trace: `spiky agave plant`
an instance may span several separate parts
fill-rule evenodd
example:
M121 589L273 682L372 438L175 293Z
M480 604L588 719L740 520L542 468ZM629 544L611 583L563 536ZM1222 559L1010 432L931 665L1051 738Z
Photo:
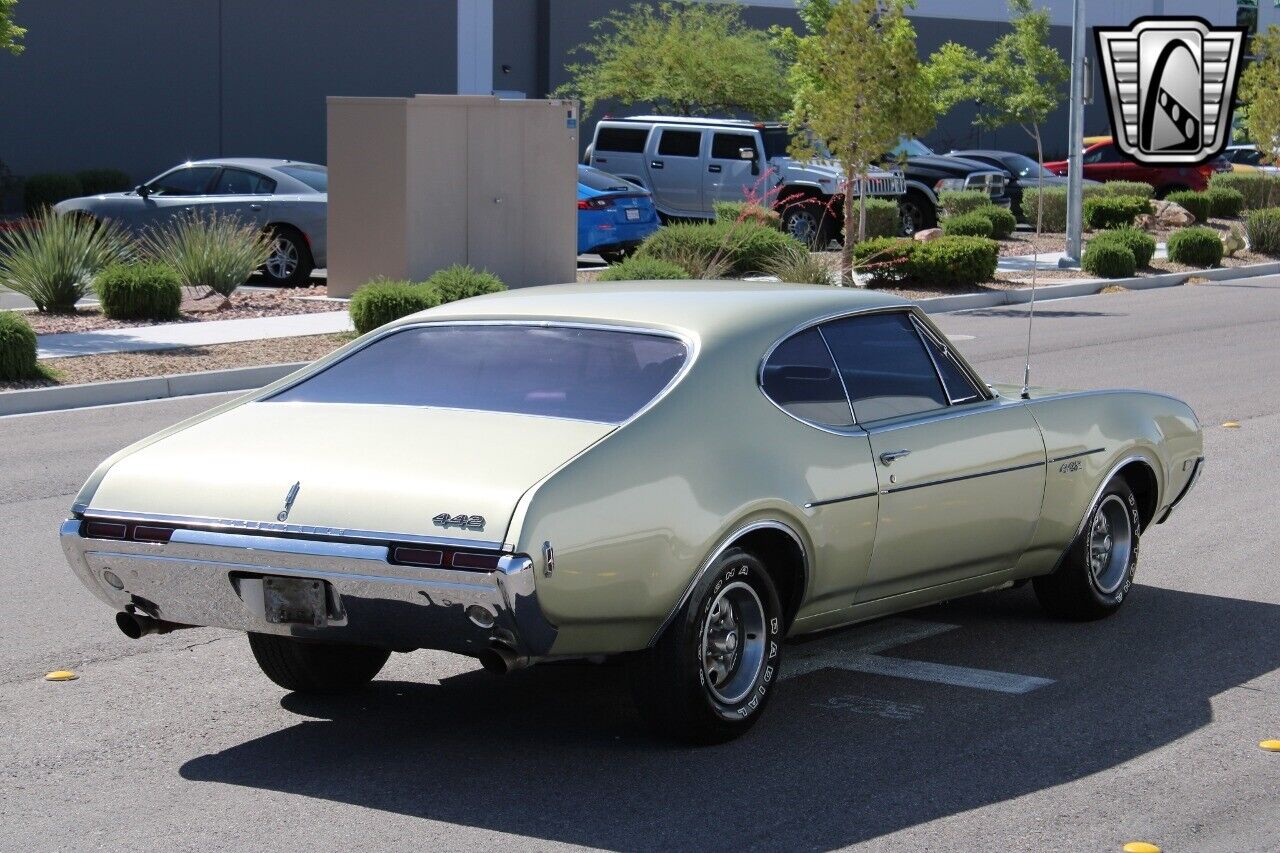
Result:
M60 214L46 207L14 229L0 231L0 286L30 298L40 312L73 312L76 304L90 289L94 275L109 265L123 260L132 252L132 240L115 223L98 221L74 214Z
M191 215L174 218L161 227L148 229L143 236L144 251L155 260L165 263L177 272L185 286L208 289L210 295L219 293L226 301L269 257L272 246L271 237L253 224L245 223L236 216L197 212Z
M802 284L816 284L829 285L833 283L834 265L822 256L801 245L789 247L764 263L761 271L767 275L775 276L782 282Z

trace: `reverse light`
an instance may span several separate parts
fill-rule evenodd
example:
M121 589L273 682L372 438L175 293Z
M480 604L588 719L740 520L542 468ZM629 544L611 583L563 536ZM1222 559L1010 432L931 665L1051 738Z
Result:
M600 210L608 208L611 204L611 200L606 198L594 198L590 199L583 199L577 201L577 206L579 210Z

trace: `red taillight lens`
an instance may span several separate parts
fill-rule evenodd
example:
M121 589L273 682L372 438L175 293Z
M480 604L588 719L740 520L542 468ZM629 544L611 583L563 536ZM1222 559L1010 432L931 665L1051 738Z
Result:
M136 525L133 529L133 534L132 538L138 541L168 543L174 532L174 529L167 527Z
M438 549L429 549L397 546L392 549L393 562L426 567L440 567L443 563L443 551Z
M498 565L498 555L461 552L453 553L452 564L455 568L490 570L496 570Z
M578 201L577 205L579 210L600 210L608 208L611 204L611 200L606 198L595 198L591 199L583 199Z
M83 536L91 538L122 539L127 538L128 528L124 523L100 521L85 521L82 525L81 532Z

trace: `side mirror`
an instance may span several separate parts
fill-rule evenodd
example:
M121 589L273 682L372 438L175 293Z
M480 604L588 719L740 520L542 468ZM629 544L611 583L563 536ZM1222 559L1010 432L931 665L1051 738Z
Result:
M739 150L739 158L742 160L748 160L752 162L752 167L751 171L753 175L760 175L760 166L756 155L757 153L755 149L751 147L741 147Z
M144 199L148 197L151 193L151 192L146 185L138 185L135 189L136 194L140 197Z

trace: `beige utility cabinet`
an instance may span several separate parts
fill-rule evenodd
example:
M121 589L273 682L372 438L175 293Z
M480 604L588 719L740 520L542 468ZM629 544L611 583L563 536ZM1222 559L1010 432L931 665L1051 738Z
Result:
M560 100L504 100L491 96L420 95L410 98L328 97L328 283L330 295L346 296L377 275L418 281L455 262L490 270L512 288L576 280L576 169L578 150L578 110L576 102Z

